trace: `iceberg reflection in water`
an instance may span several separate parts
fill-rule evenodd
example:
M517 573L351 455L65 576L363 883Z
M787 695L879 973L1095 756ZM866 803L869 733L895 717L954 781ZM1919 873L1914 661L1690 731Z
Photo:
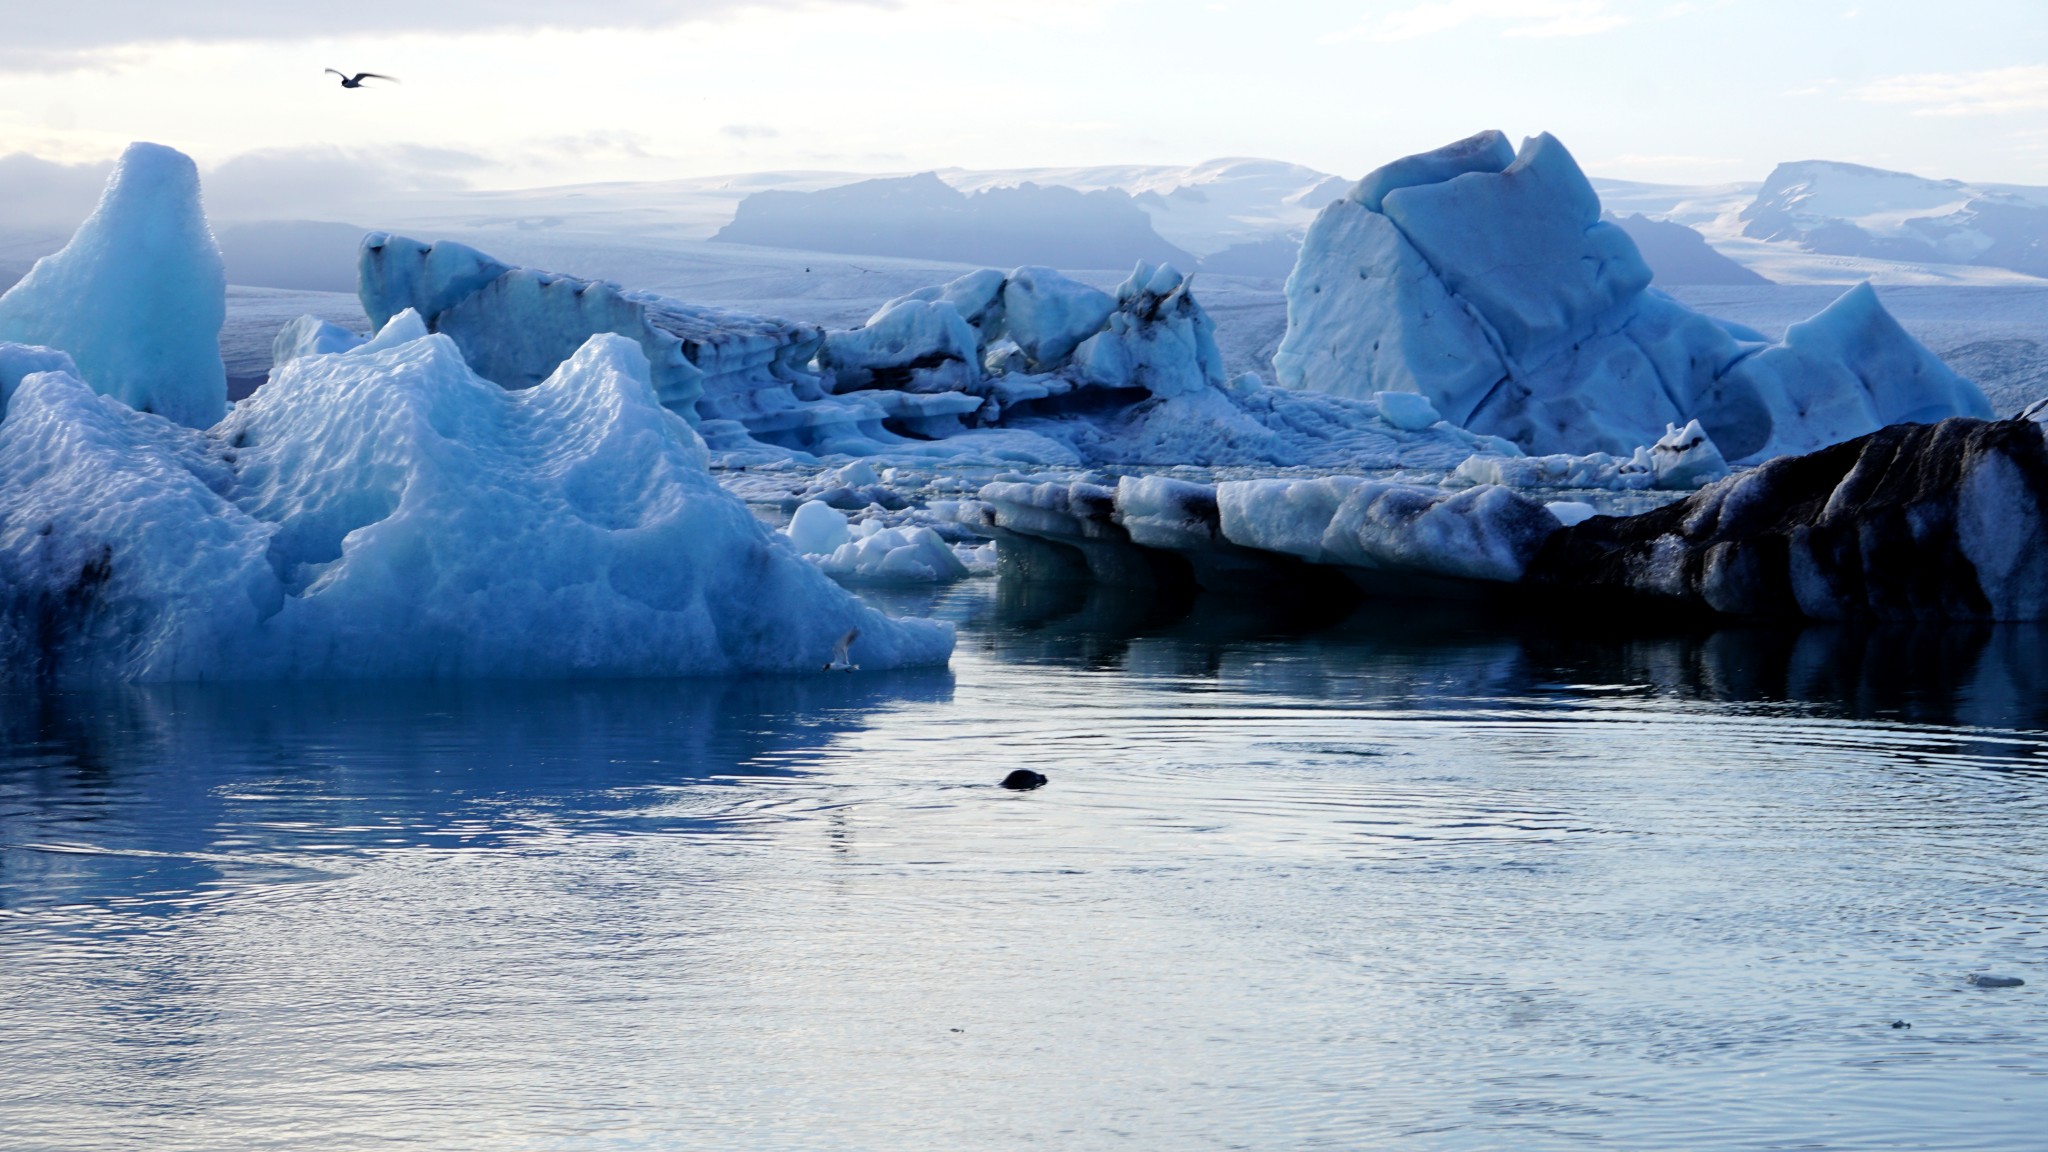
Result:
M2022 1147L2048 1122L2048 949L2048 645L2038 628L1663 632L1523 622L1415 604L1342 611L978 582L882 604L960 621L953 672L621 683L172 687L0 700L0 1045L13 1054L0 1096L10 1140L62 1148L366 1147L402 1138L427 1147L1418 1147ZM1029 794L996 787L1019 766L1052 778ZM1971 988L1976 970L2028 976L2021 989Z

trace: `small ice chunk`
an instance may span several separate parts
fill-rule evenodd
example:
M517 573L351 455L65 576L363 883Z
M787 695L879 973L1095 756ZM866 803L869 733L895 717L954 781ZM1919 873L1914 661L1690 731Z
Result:
M1398 428L1409 431L1420 431L1428 428L1443 419L1428 398L1420 393L1403 391L1379 391L1374 394L1373 400L1383 419Z
M1697 420L1690 420L1683 428L1668 423L1666 434L1652 446L1650 452L1656 487L1664 489L1691 489L1728 475L1729 469L1723 456Z
M969 569L939 535L928 526L880 528L874 520L863 523L857 537L818 561L822 570L835 577L858 582L912 584L948 583L969 577Z
M813 500L802 504L793 515L787 534L797 551L806 555L827 555L851 540L845 515L822 501Z
M1593 517L1598 514L1597 510L1592 504L1578 501L1553 501L1543 505L1566 527L1570 527Z
M952 545L954 554L972 577L994 576L998 572L999 550L994 540L978 545L962 543Z
M858 460L826 473L819 478L821 483L854 488L874 486L881 482L879 476L871 464L864 460Z

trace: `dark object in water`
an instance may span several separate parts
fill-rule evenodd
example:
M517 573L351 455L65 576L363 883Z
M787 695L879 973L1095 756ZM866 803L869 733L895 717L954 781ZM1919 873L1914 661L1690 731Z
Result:
M1048 777L1035 771L1026 769L1017 769L1008 774L1001 782L1002 787L1013 790L1032 790L1043 786L1048 783Z
M1968 982L1975 986L1985 988L2006 988L2023 986L2026 982L2021 978L2017 977L1978 973L1968 977Z
M1909 1029L1913 1026L1911 1024L1902 1020L1894 1020L1890 1026L1893 1029Z

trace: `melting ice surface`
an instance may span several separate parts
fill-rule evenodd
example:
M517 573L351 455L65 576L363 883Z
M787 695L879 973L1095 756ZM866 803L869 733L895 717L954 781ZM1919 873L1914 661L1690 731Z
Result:
M16 1146L109 1149L456 1147L1057 1148L2014 1148L2034 1145L2048 1115L2048 649L2037 629L1757 632L1606 636L1401 608L1335 623L976 581L940 594L935 613L962 622L952 669L843 676L557 684L137 686L111 694L0 698L0 1051L11 1053L0 1108ZM1020 765L1053 778L1029 795L993 786ZM2026 977L2017 990L1969 987L1979 970Z

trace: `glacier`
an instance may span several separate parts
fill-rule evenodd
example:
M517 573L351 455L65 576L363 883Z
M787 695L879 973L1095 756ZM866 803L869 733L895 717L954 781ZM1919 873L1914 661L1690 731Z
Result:
M225 314L225 278L221 258L202 210L197 166L183 154L165 146L140 142L129 145L114 167L98 205L61 251L43 258L0 298L0 341L51 348L69 354L78 375L98 391L190 427L207 427L226 411L227 381L218 341Z
M1403 158L1372 172L1316 218L1287 286L1288 328L1273 361L1278 381L1287 388L1361 398L1383 391L1420 393L1452 424L1509 440L1533 454L1600 452L1625 456L1657 439L1661 429L1697 420L1729 461L1744 464L1837 443L1896 422L1991 414L1983 394L1904 333L1865 284L1773 344L1693 311L1650 287L1650 271L1625 231L1601 217L1599 198L1563 144L1544 133L1515 150L1500 132L1485 132L1429 153Z

